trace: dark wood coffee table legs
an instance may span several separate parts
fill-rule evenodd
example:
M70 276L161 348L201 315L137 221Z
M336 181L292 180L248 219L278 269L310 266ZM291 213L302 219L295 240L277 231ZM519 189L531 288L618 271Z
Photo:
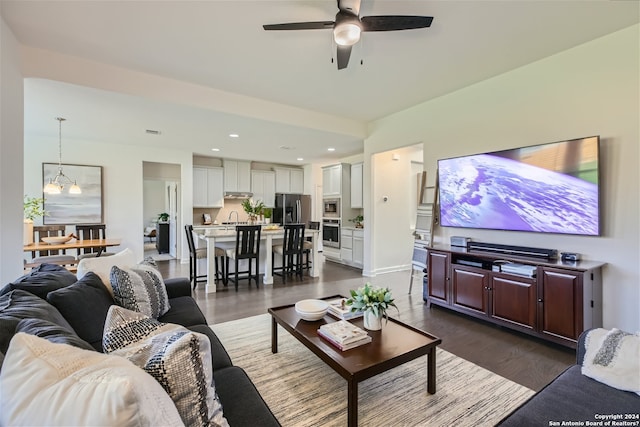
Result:
M432 347L427 354L427 390L429 394L436 394L436 347Z
M272 315L272 328L271 332L272 342L272 353L277 353L278 351L278 346L277 327L278 325L274 317Z
M358 382L352 379L351 379L347 381L348 383L348 427L357 427L358 423Z

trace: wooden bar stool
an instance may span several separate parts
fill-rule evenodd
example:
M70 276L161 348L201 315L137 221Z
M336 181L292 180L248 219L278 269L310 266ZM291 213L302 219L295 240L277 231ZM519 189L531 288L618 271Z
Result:
M259 286L259 255L260 249L261 225L236 225L236 245L234 249L228 249L226 252L227 256L225 273L226 281L231 280L235 283L235 288L238 292L239 273L248 273L247 279L250 285L251 279L255 280L257 289ZM248 271L238 271L239 267L239 261L244 259L248 260ZM234 279L231 279L229 273L229 259L233 259L235 263ZM253 260L255 260L255 275L252 274L252 268Z
M284 236L283 245L273 245L273 253L278 254L282 256L282 266L278 268L281 273L276 273L275 261L275 257L272 258L272 270L274 275L280 275L283 279L283 283L286 283L287 276L295 272L302 280L303 266L303 247L305 224L284 224Z
M207 248L196 248L194 236L193 226L188 224L189 225L185 225L185 229L190 256L190 280L193 284L193 289L197 288L197 283L205 281L208 275L198 275L197 268L198 259L207 259ZM215 283L222 279L225 286L227 285L224 271L226 254L224 249L215 246ZM222 271L220 268L222 265Z

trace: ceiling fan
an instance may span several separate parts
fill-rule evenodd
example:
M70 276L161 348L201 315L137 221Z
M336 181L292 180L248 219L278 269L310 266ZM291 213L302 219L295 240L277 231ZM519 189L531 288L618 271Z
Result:
M339 10L334 21L324 21L289 23L263 25L264 30L300 30L333 29L334 39L337 45L337 66L339 70L347 67L353 45L359 41L361 32L384 31L394 31L429 27L434 17L422 16L392 15L359 17L361 0L337 0Z

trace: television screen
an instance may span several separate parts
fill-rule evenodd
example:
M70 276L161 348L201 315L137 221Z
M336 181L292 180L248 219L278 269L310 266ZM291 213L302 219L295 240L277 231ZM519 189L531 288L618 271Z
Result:
M440 226L570 234L596 236L600 234L599 221L599 136L585 138L493 152L439 160L438 166L440 216Z

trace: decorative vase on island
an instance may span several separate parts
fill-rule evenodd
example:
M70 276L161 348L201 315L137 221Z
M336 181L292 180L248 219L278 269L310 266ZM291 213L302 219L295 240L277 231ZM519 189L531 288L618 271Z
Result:
M377 315L371 310L366 310L363 316L364 328L369 330L376 331L382 329L382 315Z

